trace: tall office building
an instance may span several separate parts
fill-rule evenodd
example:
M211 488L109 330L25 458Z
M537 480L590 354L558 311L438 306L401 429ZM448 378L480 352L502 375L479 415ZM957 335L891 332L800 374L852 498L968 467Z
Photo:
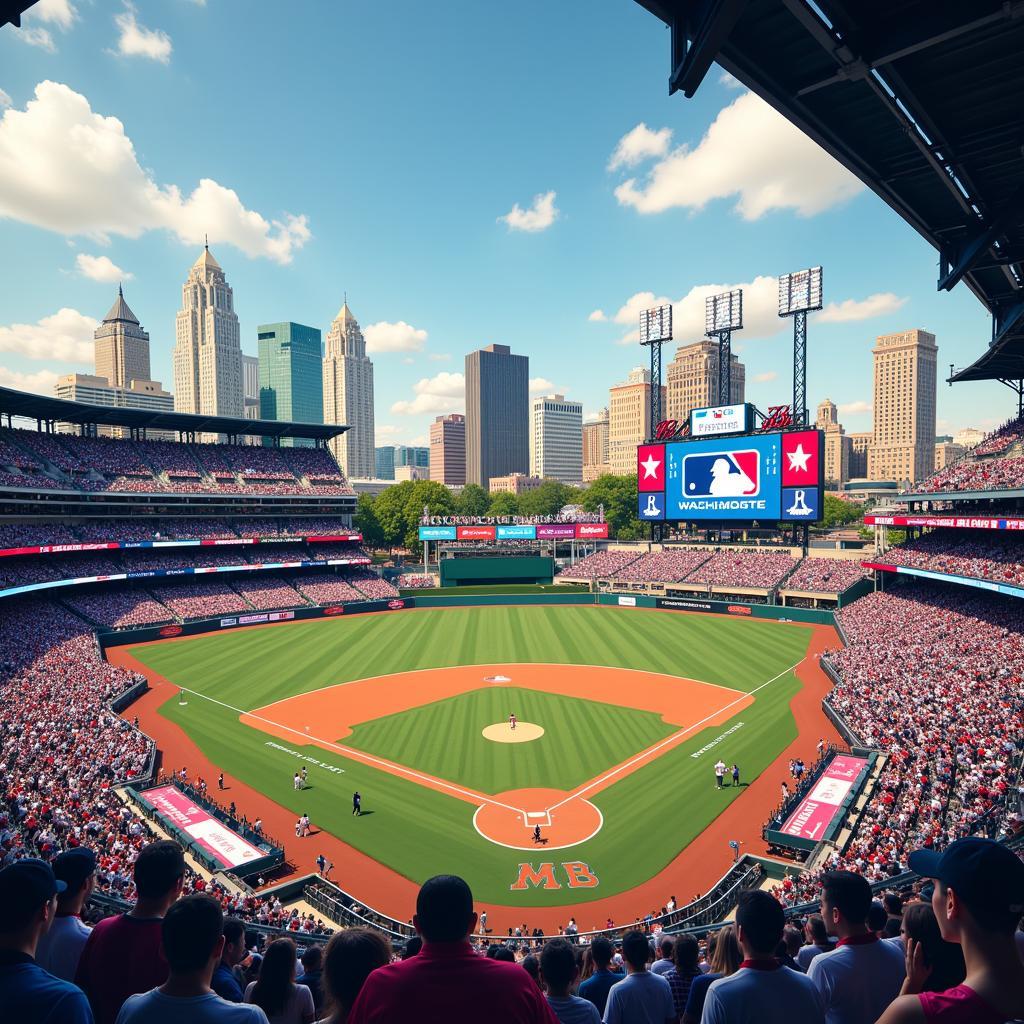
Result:
M850 457L852 450L852 440L845 435L843 427L838 421L838 408L830 399L826 399L817 407L816 427L824 432L824 478L827 486L840 486L850 478Z
M873 436L872 432L856 432L848 435L851 443L851 448L849 458L849 479L866 479L868 475L868 452Z
M637 446L649 439L653 431L650 415L650 401L651 381L649 369L638 367L632 370L624 383L615 386L610 389L609 413L609 456L610 472L616 475L626 475L636 472ZM665 409L666 389L662 384L661 405Z
M868 478L878 481L885 480L914 483L923 480L933 472L935 455L937 348L934 335L917 329L878 337L874 350L874 407L873 436L868 455Z
M243 382L239 322L233 307L233 291L227 282L223 270L206 246L192 268L182 289L182 307L176 316L176 343L173 356L175 388L175 411L189 413L242 417L244 413Z
M685 423L693 409L718 405L719 371L719 355L717 342L705 340L691 344L679 346L672 361L666 367L666 390L667 400L663 402L663 418ZM745 400L745 367L734 354L731 358L730 393L729 404L739 404Z
M159 413L169 413L174 411L174 400L171 394L163 390L161 382L133 379L127 387L111 386L105 378L95 375L73 373L59 376L54 386L54 394L56 398L92 405L140 410ZM99 425L98 432L101 436L116 437L129 437L129 427ZM176 440L175 432L147 429L147 438L153 440ZM78 430L78 426L66 425L69 432Z
M582 481L582 403L567 400L562 394L535 398L531 404L530 437L530 474L535 477L556 479L563 483L578 486Z
M948 437L942 440L937 440L935 447L934 471L938 471L958 461L965 455L968 449L954 442Z
M260 419L314 423L323 423L323 391L321 345L321 333L319 329L291 322L258 325L257 332L259 359L260 401ZM314 442L310 439L282 438L281 445L312 447Z
M512 354L509 346L493 344L481 350L470 353L465 358L466 436L466 481L487 487L491 477L527 472L529 464L529 359L525 356Z
M610 472L609 459L609 411L607 407L600 411L595 421L582 424L582 462L583 482L588 483Z
M129 388L133 380L150 381L150 338L124 300L122 289L119 285L117 298L100 325L94 332L95 376L106 380L111 387Z
M323 365L323 414L325 424L348 424L349 430L330 441L329 445L344 473L350 478L369 478L375 475L375 441L373 364L366 354L366 345L360 326L348 307L347 298L333 322L326 338Z
M242 354L243 386L244 416L248 419L260 419L259 372L259 357Z
M375 447L375 461L374 478L381 480L395 480L395 446L389 446Z
M438 416L429 428L429 459L430 479L448 486L463 486L466 482L466 425L465 416L457 413L443 416Z
M375 447L375 477L382 480L397 479L396 470L410 467L420 470L428 470L430 466L430 449L426 447L398 445L392 446ZM427 473L412 477L416 479L428 479Z

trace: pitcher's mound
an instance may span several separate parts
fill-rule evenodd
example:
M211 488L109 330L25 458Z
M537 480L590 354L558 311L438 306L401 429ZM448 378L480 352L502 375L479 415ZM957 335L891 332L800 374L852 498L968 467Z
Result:
M521 743L535 740L544 735L544 730L541 726L531 723L519 721L514 731L507 721L489 726L483 729L482 734L486 739L497 742L510 743Z

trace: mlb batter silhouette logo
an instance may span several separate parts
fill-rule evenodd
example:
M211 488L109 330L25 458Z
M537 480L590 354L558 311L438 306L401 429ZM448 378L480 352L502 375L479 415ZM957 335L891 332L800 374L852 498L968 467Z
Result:
M686 455L683 459L683 495L688 498L709 497L745 497L757 495L760 489L760 474L759 453L755 450L740 450Z

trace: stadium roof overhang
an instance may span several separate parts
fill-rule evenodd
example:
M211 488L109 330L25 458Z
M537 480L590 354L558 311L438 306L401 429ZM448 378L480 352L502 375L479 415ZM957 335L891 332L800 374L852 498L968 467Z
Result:
M35 4L38 0L0 0L0 28L9 23L17 27L21 26L21 15L27 10Z
M325 441L341 434L348 429L347 425L306 423L286 421L255 420L238 417L214 416L101 406L36 395L0 387L0 417L20 417L45 422L60 422L81 425L106 425L138 430L162 430L186 434L199 433L214 433L232 436L260 436L278 438L291 437Z
M992 316L992 334L987 350L973 364L952 374L950 381L1024 379L1024 0L971 0L970 4L925 0L650 0L635 1L671 27L670 91L692 96L715 61L829 152L875 192L939 252L939 289L947 291L963 280Z

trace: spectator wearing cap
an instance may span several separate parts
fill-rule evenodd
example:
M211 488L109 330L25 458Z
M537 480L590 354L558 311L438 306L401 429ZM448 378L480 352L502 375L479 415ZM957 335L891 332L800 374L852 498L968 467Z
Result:
M622 950L626 965L626 977L611 987L603 1018L605 1024L632 1024L636 1022L655 1024L673 1024L677 1021L671 987L665 979L648 971L647 962L650 955L650 949L647 937L643 932L636 930L625 933L622 942Z
M556 938L547 942L542 950L540 958L540 976L547 989L547 1002L561 1024L600 1024L600 1016L595 1006L590 1001L571 994L571 989L579 974L573 945L564 938Z
M909 868L935 881L931 904L943 939L961 945L967 972L963 982L940 992L923 991L930 971L921 945L908 935L906 946L907 977L900 995L880 1018L880 1024L993 1024L1024 1018L1024 967L1018 954L1014 933L1024 908L1024 866L1017 855L1002 845L984 838L968 838L955 841L942 854L926 849L910 853Z
M419 1024L450 1024L454 1021L487 1020L489 1024L555 1024L557 1020L529 975L517 965L477 956L469 940L476 930L477 921L471 889L462 878L444 874L427 880L419 891L413 924L425 942L418 956L374 970L367 979L348 1017L348 1024L390 1024L394 1021L414 1020Z
M136 905L127 913L101 921L93 929L82 952L75 980L88 997L98 1024L114 1024L121 1006L130 995L148 991L163 984L168 978L168 965L161 948L161 927L163 918L180 895L185 875L185 861L180 845L172 841L157 841L142 848L134 864L133 873L137 894Z
M194 894L183 898L169 908L160 923L163 949L170 973L165 983L147 992L129 996L117 1015L116 1024L179 1024L185 1020L190 1024L267 1024L267 1017L259 1007L234 1004L223 999L212 990L211 981L215 968L221 960L224 944L222 911L215 898L202 894Z
M702 1024L790 1024L793 1020L806 1024L824 1024L824 1010L818 990L804 975L785 966L773 955L782 938L785 920L782 905L763 889L740 894L736 915L737 938L745 956L738 971L711 984L704 1004Z
M892 944L882 942L866 925L872 902L870 885L864 877L849 871L829 871L822 875L821 912L826 925L839 939L835 950L813 957L806 974L817 988L825 1006L827 1024L874 1024L899 991L905 975L903 956Z
M55 877L66 884L66 890L58 895L56 915L51 927L40 939L36 953L36 962L56 977L73 982L80 957L92 930L82 923L81 916L82 907L95 888L96 856L89 848L74 847L58 855L51 864Z
M580 984L578 994L595 1005L599 1014L604 1014L608 993L612 986L623 979L624 975L620 972L613 970L611 966L614 954L614 948L610 940L603 936L596 936L591 943L589 950L594 966L594 970L590 977Z
M38 942L50 926L55 916L58 895L66 890L65 883L56 879L50 866L42 860L26 858L0 870L0 1015L6 1020L36 1024L92 1024L93 1016L85 996L75 986L48 973L34 960Z
M247 957L244 922L236 918L227 918L223 924L224 945L221 957L212 977L211 987L220 997L230 1002L239 1003L243 1002L244 992L235 968Z

